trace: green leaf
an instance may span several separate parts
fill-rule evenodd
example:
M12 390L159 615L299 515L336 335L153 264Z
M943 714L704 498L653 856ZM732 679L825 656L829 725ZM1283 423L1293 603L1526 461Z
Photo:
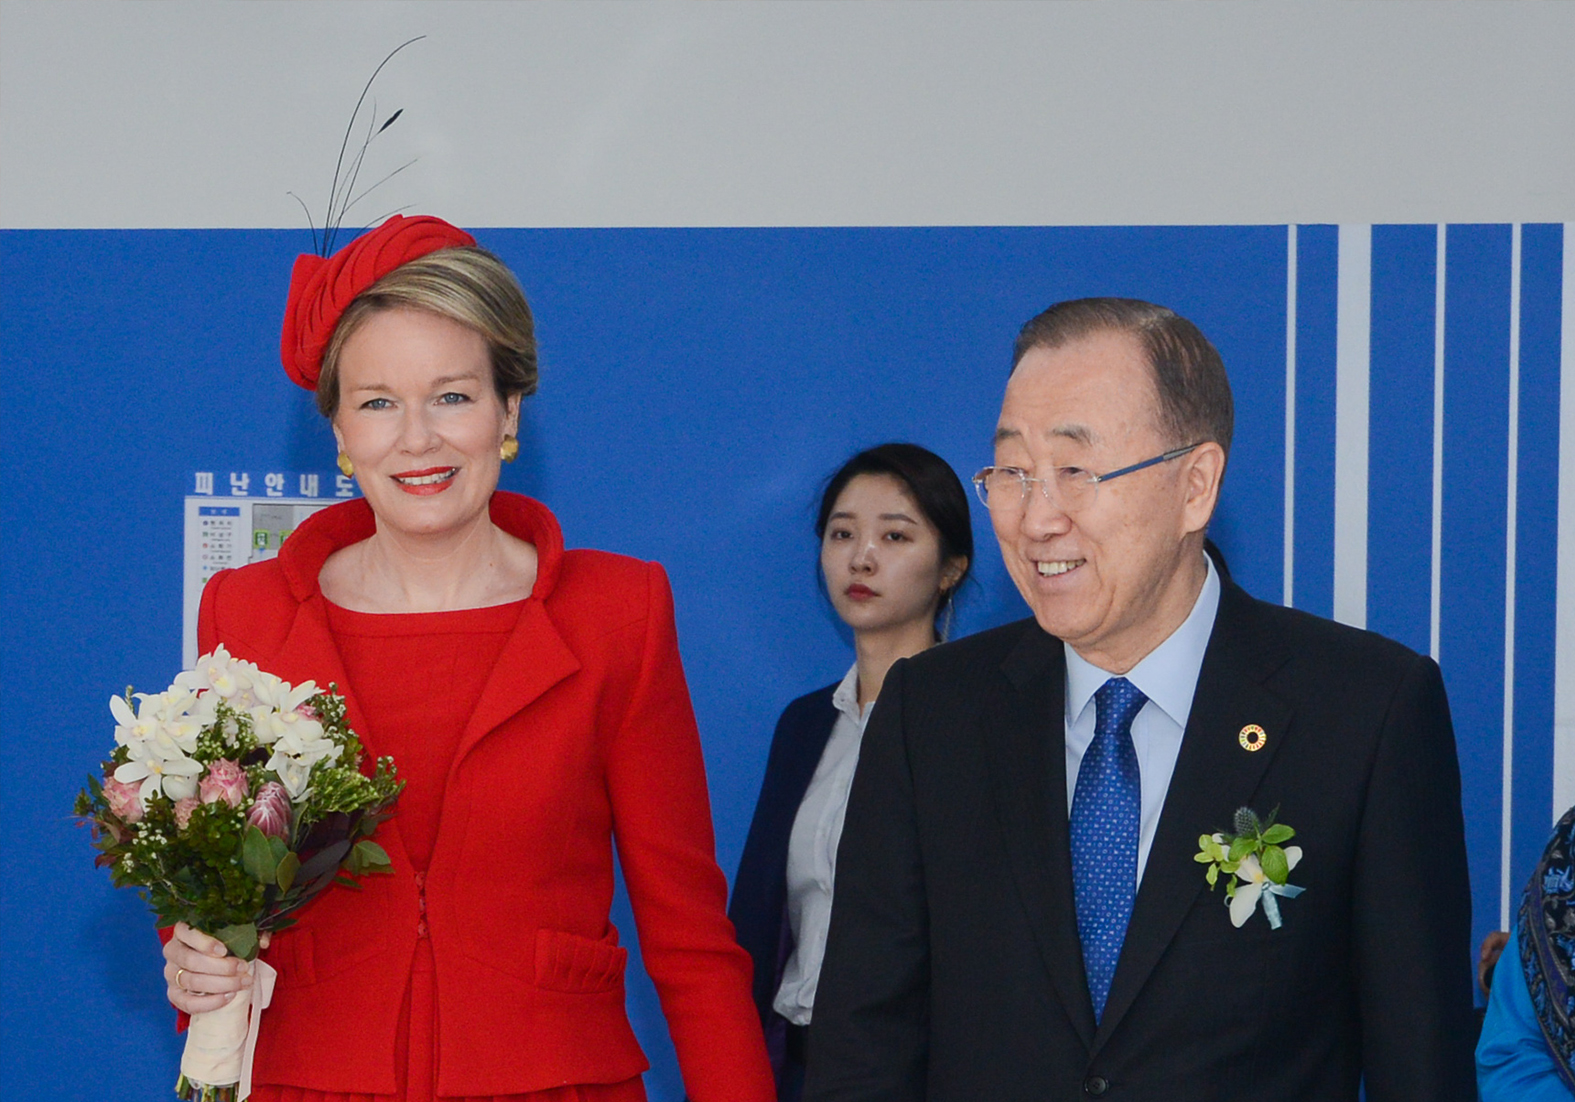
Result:
M247 961L255 959L259 949L258 931L254 923L246 923L227 926L217 931L214 936L224 943L233 955Z
M276 882L277 861L274 856L269 840L256 826L248 824L244 832L242 846L242 863L244 870L264 884L272 884Z
M1273 845L1281 844L1295 836L1295 830L1283 824L1279 824L1269 827L1262 836L1264 842Z
M1208 864L1214 863L1217 859L1207 851L1194 854L1194 860L1199 863Z
M301 862L295 853L287 851L279 861L276 870L276 881L281 891L288 892L294 881L296 875L300 868Z
M352 878L342 874L335 877L333 882L338 885L356 891L362 891L361 885Z
M1217 884L1220 870L1218 864L1210 866L1206 873L1206 880L1212 890Z
M283 860L285 856L289 851L288 845L283 838L277 837L269 837L269 843L273 859L276 865Z
M374 842L367 840L356 842L353 850L362 870L374 870L391 869L391 862L385 850Z
M1265 875L1275 884L1282 885L1286 883L1289 873L1288 863L1284 850L1275 845L1269 845L1264 850L1260 858L1261 866Z
M1229 855L1229 860L1238 862L1256 850L1258 845L1257 838L1250 836L1242 836L1237 838L1230 844Z

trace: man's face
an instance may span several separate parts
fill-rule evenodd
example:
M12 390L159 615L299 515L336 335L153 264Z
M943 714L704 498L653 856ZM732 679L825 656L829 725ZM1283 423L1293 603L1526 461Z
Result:
M1101 484L1088 502L1071 506L1054 488L1054 468L1073 467L1101 475L1194 442L1170 440L1159 429L1155 385L1142 348L1130 334L1099 332L1057 348L1034 348L1022 358L1007 387L997 431L995 465L1022 468L1032 477L1052 480L1050 501L1034 483L1023 506L992 500L991 519L1009 572L1042 629L1072 645L1080 655L1110 672L1124 673L1172 632L1189 613L1204 568L1191 533L1201 532L1213 507L1223 456L1217 445Z

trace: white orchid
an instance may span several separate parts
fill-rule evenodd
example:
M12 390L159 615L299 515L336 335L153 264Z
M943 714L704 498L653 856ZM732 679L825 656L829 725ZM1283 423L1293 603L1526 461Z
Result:
M110 707L117 724L115 735L117 743L130 749L144 745L158 746L157 756L166 759L192 753L202 726L187 714L186 708L196 703L190 692L172 690L159 694L135 694L138 705L135 713L123 697L111 698Z
M300 700L282 712L261 703L250 710L255 737L260 745L271 745L281 739L288 737L292 739L292 747L314 740L322 739L324 729L318 720L296 710ZM293 691L283 698L288 701L296 695ZM290 753L300 753L298 749L291 748Z
M312 765L276 750L265 766L267 770L275 772L289 795L292 801L298 803L304 800L309 793L309 785Z
M185 688L195 692L210 690L227 699L235 695L241 688L234 675L235 661L222 644L212 652L199 658L194 668L189 671L184 671L175 678L174 687Z
M115 780L127 784L140 782L139 799L144 808L153 795L161 790L174 802L195 795L203 766L197 760L184 756L165 758L158 756L153 750L156 744L148 741L131 748L132 759L116 768L113 775Z
M297 758L310 765L334 755L339 751L339 745L324 736L322 725L314 720L308 720L303 717L299 723L286 725L285 732L274 744L275 752Z
M1259 858L1255 853L1242 858L1235 872L1238 882L1228 902L1231 920L1238 929L1249 919L1261 901L1265 915L1272 929L1279 929L1282 924L1276 897L1294 898L1303 892L1304 888L1288 884L1275 884L1263 871ZM1288 871L1296 867L1303 854L1300 846L1285 846L1284 850Z
M117 744L128 747L146 741L152 737L160 721L158 702L151 702L152 694L134 694L138 704L135 711L123 696L115 696L110 699L110 709L117 723L114 735Z
M290 683L265 672L257 671L252 691L258 705L283 713L292 713L301 705L313 697L318 691L315 681L309 680L292 687Z
M222 698L210 691L197 694L192 703L186 708L186 717L201 728L209 727L217 720L218 706Z

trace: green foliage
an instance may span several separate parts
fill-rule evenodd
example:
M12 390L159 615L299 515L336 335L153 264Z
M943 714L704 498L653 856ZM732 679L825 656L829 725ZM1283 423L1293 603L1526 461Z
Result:
M268 839L257 827L249 825L244 829L242 845L242 864L246 871L264 885L276 882L277 863Z
M1198 836L1199 852L1193 856L1196 862L1207 865L1205 878L1212 892L1222 874L1230 877L1226 891L1227 898L1233 896L1238 882L1236 874L1242 862L1255 854L1264 874L1273 884L1286 885L1289 874L1289 860L1281 844L1295 836L1295 831L1288 826L1275 823L1278 807L1265 820L1261 820L1251 809L1242 806L1233 815L1233 825L1238 829L1236 834L1223 832Z
M1287 882L1289 871L1287 856L1281 847L1273 845L1265 845L1259 860L1264 873L1273 883L1282 885Z
M74 813L92 828L92 841L115 886L139 889L163 926L183 921L224 941L233 954L249 960L257 956L259 932L285 929L294 923L290 916L334 882L356 887L353 876L391 870L388 854L368 838L387 817L403 786L390 758L377 759L369 775L359 771L365 755L361 743L344 722L345 701L330 689L309 702L339 752L313 766L303 798L292 803L287 837L269 837L247 822L257 791L278 776L266 768L271 748L258 743L251 715L226 703L217 704L214 721L198 733L193 758L205 766L221 758L237 762L246 770L250 793L234 808L222 800L192 807L183 828L177 820L174 803L160 791L148 800L140 820L132 824L113 814L102 781L129 758L126 748L118 745L97 776L91 775L73 802ZM330 816L342 816L344 825L321 837L312 830Z
M277 864L275 880L281 892L288 893L301 866L301 861L295 853L286 851Z
M250 961L256 958L260 945L258 929L255 924L249 922L229 925L214 932L214 936L224 943L232 954L244 960Z

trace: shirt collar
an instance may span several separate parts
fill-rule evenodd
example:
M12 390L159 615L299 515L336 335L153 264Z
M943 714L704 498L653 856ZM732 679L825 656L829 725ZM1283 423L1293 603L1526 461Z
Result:
M862 715L858 699L858 668L855 662L833 692L832 702L838 711L856 723L862 724Z
M1221 585L1213 560L1205 553L1206 579L1191 611L1183 624L1124 676L1179 726L1185 729L1203 659L1219 605ZM1095 693L1113 675L1082 658L1070 645L1064 644L1067 674L1066 711L1067 723L1073 722L1089 704Z

